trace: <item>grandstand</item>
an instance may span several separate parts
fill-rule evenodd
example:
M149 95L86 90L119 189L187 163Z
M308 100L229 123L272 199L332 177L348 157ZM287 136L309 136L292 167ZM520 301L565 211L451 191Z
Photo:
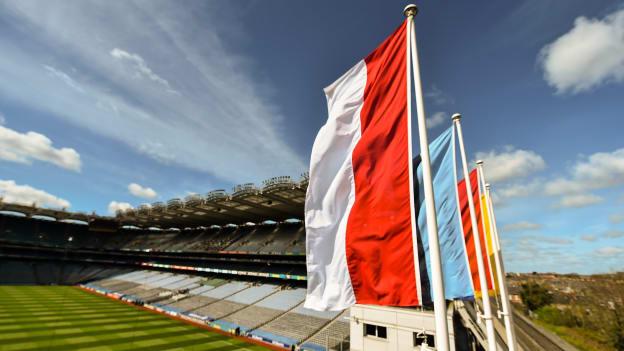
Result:
M354 330L361 345L363 323L356 322L362 318L362 306L349 311L317 312L303 308L306 283L305 248L305 229L302 221L307 179L305 175L299 182L286 177L276 177L264 182L262 187L246 184L234 187L231 193L220 190L209 192L205 196L191 195L184 200L174 199L166 203L157 203L118 213L113 217L46 209L0 202L0 280L1 284L73 285L89 291L132 304L254 342L281 348L319 351L328 350L348 350L354 342L349 333ZM480 335L477 314L470 314L471 304L452 307L449 316L457 346L454 350L481 350L485 339ZM368 319L373 322L388 325L388 316L401 316L410 326L396 326L403 339L412 340L411 328L429 323L432 317L431 312L412 309L387 309ZM433 335L436 330L423 329L418 332Z
M260 188L250 183L234 187L231 193L220 190L212 191L203 196L193 194L184 199L174 199L119 212L113 217L46 209L0 202L0 279L3 284L77 285L88 290L163 313L268 344L311 350L349 349L349 328L347 312L316 312L304 308L305 288L305 232L302 219L307 179L305 174L298 182L286 177L277 177L266 180Z

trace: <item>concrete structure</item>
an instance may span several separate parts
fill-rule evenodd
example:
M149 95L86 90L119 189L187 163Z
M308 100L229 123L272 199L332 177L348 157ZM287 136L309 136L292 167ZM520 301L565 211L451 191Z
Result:
M435 320L433 311L414 308L407 308L361 305L351 307L350 327L351 331L350 350L355 351L399 351L429 350L421 346L426 342L433 351L435 330ZM447 314L451 344L450 350L455 351L455 333L451 308Z

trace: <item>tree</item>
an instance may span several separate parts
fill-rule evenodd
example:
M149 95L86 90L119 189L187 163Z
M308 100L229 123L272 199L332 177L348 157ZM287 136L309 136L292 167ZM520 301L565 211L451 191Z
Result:
M530 311L534 311L538 309L543 306L549 305L552 301L552 296L546 287L535 282L530 282L522 284L521 289L520 295L525 305Z
M621 317L618 311L618 309L613 302L609 302L609 308L613 311L615 319L615 325L613 331L613 345L617 351L624 351L624 318Z

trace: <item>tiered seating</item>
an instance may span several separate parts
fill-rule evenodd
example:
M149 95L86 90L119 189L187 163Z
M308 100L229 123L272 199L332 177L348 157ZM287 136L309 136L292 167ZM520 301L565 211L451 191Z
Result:
M178 301L188 297L188 292L200 286L201 285L197 282L202 278L198 277L189 277L168 285L164 287L172 292L170 296L163 300L158 301L158 305L167 305Z
M225 248L226 251L237 251L258 252L263 251L262 248L267 245L275 235L277 231L277 225L264 224L257 226L247 235L240 240Z
M348 345L349 325L346 312L316 312L304 308L305 289L301 288L294 289L270 284L256 284L239 281L226 281L220 279L150 271L138 271L119 274L92 284L107 291L117 291L121 299L127 299L144 303L151 308L161 309L172 314L180 314L209 323L212 326L233 332L237 332L271 342L278 342L287 347L298 345L307 350L338 350Z
M276 291L277 286L266 284L261 284L263 285L254 286L244 289L237 293L225 298L217 303L211 304L200 310L202 314L211 318L212 319L219 319L244 308L270 295Z
M139 283L135 282L135 280L141 277L145 278L147 274L155 273L156 272L140 271L135 271L128 273L114 276L110 278L105 279L98 282L98 286L114 291L131 289L129 288L140 285Z
M305 309L302 304L291 311L280 316L274 320L256 330L251 333L263 336L267 334L272 335L277 335L282 336L290 340L290 345L302 342L330 322L334 318L341 312L321 312Z
M345 310L336 318L332 322L315 334L302 345L303 350L309 349L314 350L318 350L317 346L321 346L328 350L349 350L350 326L348 319L349 311Z
M275 234L267 245L260 250L261 252L272 253L286 253L290 251L286 249L291 247L299 237L299 232L304 232L303 227L300 223L283 223L278 226ZM303 237L305 240L305 232Z
M202 228L189 228L182 230L159 231L147 229L131 229L123 228L111 233L91 232L89 226L41 219L29 219L11 216L3 216L5 223L0 232L0 240L33 245L94 249L120 250L205 252L210 251L229 251L257 253L276 253L303 254L305 250L305 232L302 223L284 223Z
M160 304L168 304L168 306L182 311L190 311L204 306L216 300L212 298L201 295L226 283L221 279L209 279L207 280L203 280L199 282L201 285L189 291L186 298L180 299L176 301L164 301Z
M4 226L2 236L1 236L3 240L14 242L22 242L36 244L40 242L41 240L33 229L32 225L30 220L24 218L11 216L7 216L4 220Z
M241 282L230 282L208 291L201 294L203 296L213 300L207 303L208 304L193 310L192 311L194 314L211 318L215 319L214 314L222 313L221 311L221 307L213 307L214 302L218 301L235 294L241 291L250 287L249 283ZM228 302L222 301L218 304L228 304ZM229 307L222 307L226 309Z
M156 302L170 297L173 293L169 287L170 285L178 282L187 278L185 275L175 275L175 274L165 279L158 280L150 284L153 288L147 291L133 295L146 302Z
M240 326L242 331L250 330L266 323L298 305L302 302L305 297L305 289L289 289L279 291L258 302L243 309L223 319L226 321Z
M176 236L175 240L170 243L166 249L168 251L185 251L193 244L204 240L203 236L204 236L205 231L200 229L193 229L189 230L185 230Z
M152 285L160 280L166 279L172 275L171 273L167 273L155 272L156 273L149 276L145 276L143 279L139 279L134 281L140 285L130 289L120 290L119 292L125 295L134 295L143 294L148 291L152 290L155 287Z

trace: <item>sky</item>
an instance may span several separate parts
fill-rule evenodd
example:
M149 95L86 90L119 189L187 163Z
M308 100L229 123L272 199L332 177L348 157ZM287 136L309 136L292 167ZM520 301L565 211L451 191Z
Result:
M0 2L0 195L6 201L109 215L115 210L215 190L287 174L296 179L307 170L313 140L328 116L323 89L369 53L402 22L404 2L372 1L184 1L4 1ZM607 272L624 269L624 118L624 2L598 0L530 0L509 2L475 1L420 1L416 24L430 140L450 126L450 114L461 113L468 158L485 160L486 174L494 192L495 209L508 271Z

